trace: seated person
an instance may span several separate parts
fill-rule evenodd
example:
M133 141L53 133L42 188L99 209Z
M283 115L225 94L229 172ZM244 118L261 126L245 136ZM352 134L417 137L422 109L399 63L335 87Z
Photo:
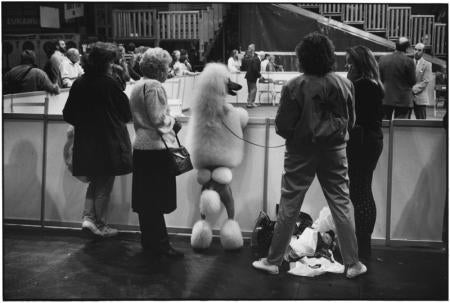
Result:
M4 75L3 82L4 94L9 94L26 92L37 91L46 91L52 94L59 94L59 89L58 85L52 83L46 73L35 66L36 56L33 50L24 50L21 55L21 64L13 68Z
M70 48L66 53L67 58L63 60L59 68L60 68L61 76L64 89L65 88L71 87L74 81L83 75L84 71L80 64L80 56L79 51L75 48Z

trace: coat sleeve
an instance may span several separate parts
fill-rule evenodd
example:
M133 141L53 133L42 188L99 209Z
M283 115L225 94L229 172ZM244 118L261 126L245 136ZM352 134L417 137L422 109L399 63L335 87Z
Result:
M414 94L416 95L421 93L421 92L425 90L428 84L432 79L432 76L431 63L427 62L425 64L424 72L423 76L422 81L418 82L414 85L412 89Z
M153 127L157 128L160 133L166 133L170 132L173 128L175 121L175 119L168 114L168 110L167 97L165 92L162 87L153 87L145 92L144 101L149 119L150 123Z
M120 117L121 120L125 123L129 122L132 120L132 116L129 99L128 98L126 94L118 87L117 88L115 100L115 101Z
M354 127L356 119L355 104L355 89L353 83L350 83L351 87L351 95L350 93L347 99L347 105L349 117L348 124L348 128L351 129Z
M296 101L291 95L287 86L283 86L281 94L280 102L278 110L276 116L275 121L276 133L285 139L289 139L293 134L297 123L299 119L300 115L299 107Z
M409 58L408 57L406 68L406 76L405 78L407 82L411 88L415 85L416 81L415 70L415 65L413 60Z
M75 81L71 89L70 89L68 98L63 109L63 119L70 124L75 126L77 123L77 114L80 110L77 105L79 105L78 99L77 97L79 88L77 84L79 84Z

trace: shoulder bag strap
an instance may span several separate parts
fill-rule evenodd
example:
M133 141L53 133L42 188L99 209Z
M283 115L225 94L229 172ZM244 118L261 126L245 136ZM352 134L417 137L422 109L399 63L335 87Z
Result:
M158 130L157 132L161 138L161 139L163 142L167 150L169 150L168 146L162 135ZM176 133L174 131L176 139L179 146L180 148L181 146L180 142ZM143 85L143 95L145 101L145 82Z

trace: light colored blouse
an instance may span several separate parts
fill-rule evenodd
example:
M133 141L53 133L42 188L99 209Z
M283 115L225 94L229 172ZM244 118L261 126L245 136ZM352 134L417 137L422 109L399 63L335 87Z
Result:
M228 68L230 72L239 72L240 70L241 64L240 60L236 60L232 57L231 56L228 60Z
M178 146L173 128L176 119L169 115L169 110L166 92L162 85L162 83L153 79L143 78L135 83L130 96L130 103L134 126L136 134L133 146L134 149L145 150L160 150L166 148L160 136L161 133L169 148Z

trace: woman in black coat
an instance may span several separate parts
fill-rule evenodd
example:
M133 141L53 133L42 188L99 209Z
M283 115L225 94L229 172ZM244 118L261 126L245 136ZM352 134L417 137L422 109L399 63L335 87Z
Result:
M124 93L118 83L112 78L112 66L117 54L117 48L111 43L96 42L87 58L86 73L79 79L75 81L69 93L69 97L63 110L64 120L74 126L75 132L73 151L73 176L87 176L90 182L87 191L83 219L82 228L98 236L106 237L117 235L117 230L106 225L106 213L115 176L127 174L132 171L132 161L131 144L126 125L131 119L131 112L128 98Z
M356 46L347 50L348 79L353 82L355 90L355 101L356 125L350 133L350 139L347 144L347 150L350 184L350 196L354 207L355 225L360 259L367 260L371 254L371 236L374 229L376 218L376 207L372 191L372 180L374 171L383 148L383 135L381 130L383 113L382 106L382 101L384 94L384 89L379 76L379 71L377 62L371 51L366 46Z

